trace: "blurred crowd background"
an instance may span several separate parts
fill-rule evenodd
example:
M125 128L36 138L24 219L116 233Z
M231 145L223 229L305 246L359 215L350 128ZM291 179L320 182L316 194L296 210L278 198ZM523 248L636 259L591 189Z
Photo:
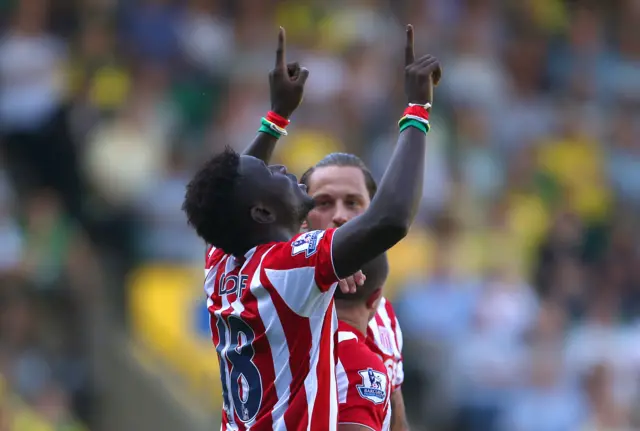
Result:
M287 57L311 69L304 99L276 156L298 175L329 152L346 151L362 156L379 179L396 142L397 122L405 103L402 88L403 23L416 26L416 52L436 54L444 64L444 78L436 93L421 215L409 237L390 252L392 273L385 294L394 302L405 336L405 401L415 430L563 431L640 429L640 257L638 248L640 185L640 0L483 0L0 0L0 431L104 429L104 405L121 394L108 385L120 376L121 362L107 360L102 372L94 364L121 349L170 394L177 408L217 415L219 410L219 381L216 357L210 344L201 281L204 247L187 226L180 209L186 182L202 160L227 144L241 150L252 139L269 104L267 74L273 64L278 24L287 28ZM166 414L165 405L150 403L148 416ZM126 339L116 349L100 347L116 336ZM106 324L96 336L97 316L105 316ZM107 369L116 377L100 382ZM146 396L128 404L135 410Z

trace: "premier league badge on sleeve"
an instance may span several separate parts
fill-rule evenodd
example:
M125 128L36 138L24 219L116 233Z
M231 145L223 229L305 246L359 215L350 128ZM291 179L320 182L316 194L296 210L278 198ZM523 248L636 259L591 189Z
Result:
M315 231L307 232L291 243L292 249L292 256L295 256L305 251L305 257L308 258L315 254L317 250L317 246L320 240L324 236L324 231Z
M376 404L384 403L386 399L387 379L387 374L369 368L366 370L362 370L358 372L362 378L364 384L356 385L356 387L361 397L370 401Z

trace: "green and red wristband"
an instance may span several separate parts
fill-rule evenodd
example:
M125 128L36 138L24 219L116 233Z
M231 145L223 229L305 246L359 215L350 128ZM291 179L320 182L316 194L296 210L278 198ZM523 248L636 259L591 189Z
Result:
M428 109L432 106L428 103L424 105L409 103L408 107L405 110L402 117L398 122L400 133L409 127L413 127L419 129L424 133L428 133L430 129L429 117L429 113Z
M284 117L272 111L269 111L266 116L261 119L261 126L258 132L266 133L276 138L287 135L286 127L290 124L290 121Z

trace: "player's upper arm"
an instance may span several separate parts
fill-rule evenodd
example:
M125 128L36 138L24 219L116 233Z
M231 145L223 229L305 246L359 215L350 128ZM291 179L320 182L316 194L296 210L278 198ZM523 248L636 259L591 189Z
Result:
M382 430L385 412L389 402L389 387L387 373L380 359L368 351L357 350L348 340L339 344L340 352L340 360L336 372L339 404L338 415L338 425L356 424L370 430ZM373 361L378 361L377 366Z
M338 421L339 427L346 426L353 426L364 427L356 429L362 429L378 431L382 431L382 424L378 419L374 409L364 404L358 403L354 404L341 404L339 407Z
M386 251L406 236L409 227L392 218L386 219L369 210L363 214L351 220L336 230L332 246L333 262L337 275L342 279L354 274L365 264Z
M301 234L295 237L290 242L274 244L266 254L262 263L262 267L268 280L293 311L300 315L306 316L313 311L318 299L325 296L324 294L332 295L338 280L333 265L331 245L335 228L324 231L314 231Z
M367 426L366 426L359 424L351 424L342 423L338 424L338 431L378 431L380 430L375 430Z
M332 241L336 229L329 229L325 231L317 230L299 234L289 242L276 244L265 257L263 264L264 270L279 271L297 271L301 274L315 282L320 291L326 291L339 280L335 272L332 255Z

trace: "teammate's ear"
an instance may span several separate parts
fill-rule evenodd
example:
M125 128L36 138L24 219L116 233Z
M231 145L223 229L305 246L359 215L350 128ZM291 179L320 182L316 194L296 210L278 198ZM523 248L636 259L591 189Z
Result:
M366 304L368 309L377 309L379 301L380 301L382 292L382 289L376 289L369 297L367 300Z
M304 220L301 226L301 232L307 232L309 229L308 222L305 220Z
M267 224L275 222L275 214L267 208L262 206L253 206L250 211L252 219L256 222L262 224Z

